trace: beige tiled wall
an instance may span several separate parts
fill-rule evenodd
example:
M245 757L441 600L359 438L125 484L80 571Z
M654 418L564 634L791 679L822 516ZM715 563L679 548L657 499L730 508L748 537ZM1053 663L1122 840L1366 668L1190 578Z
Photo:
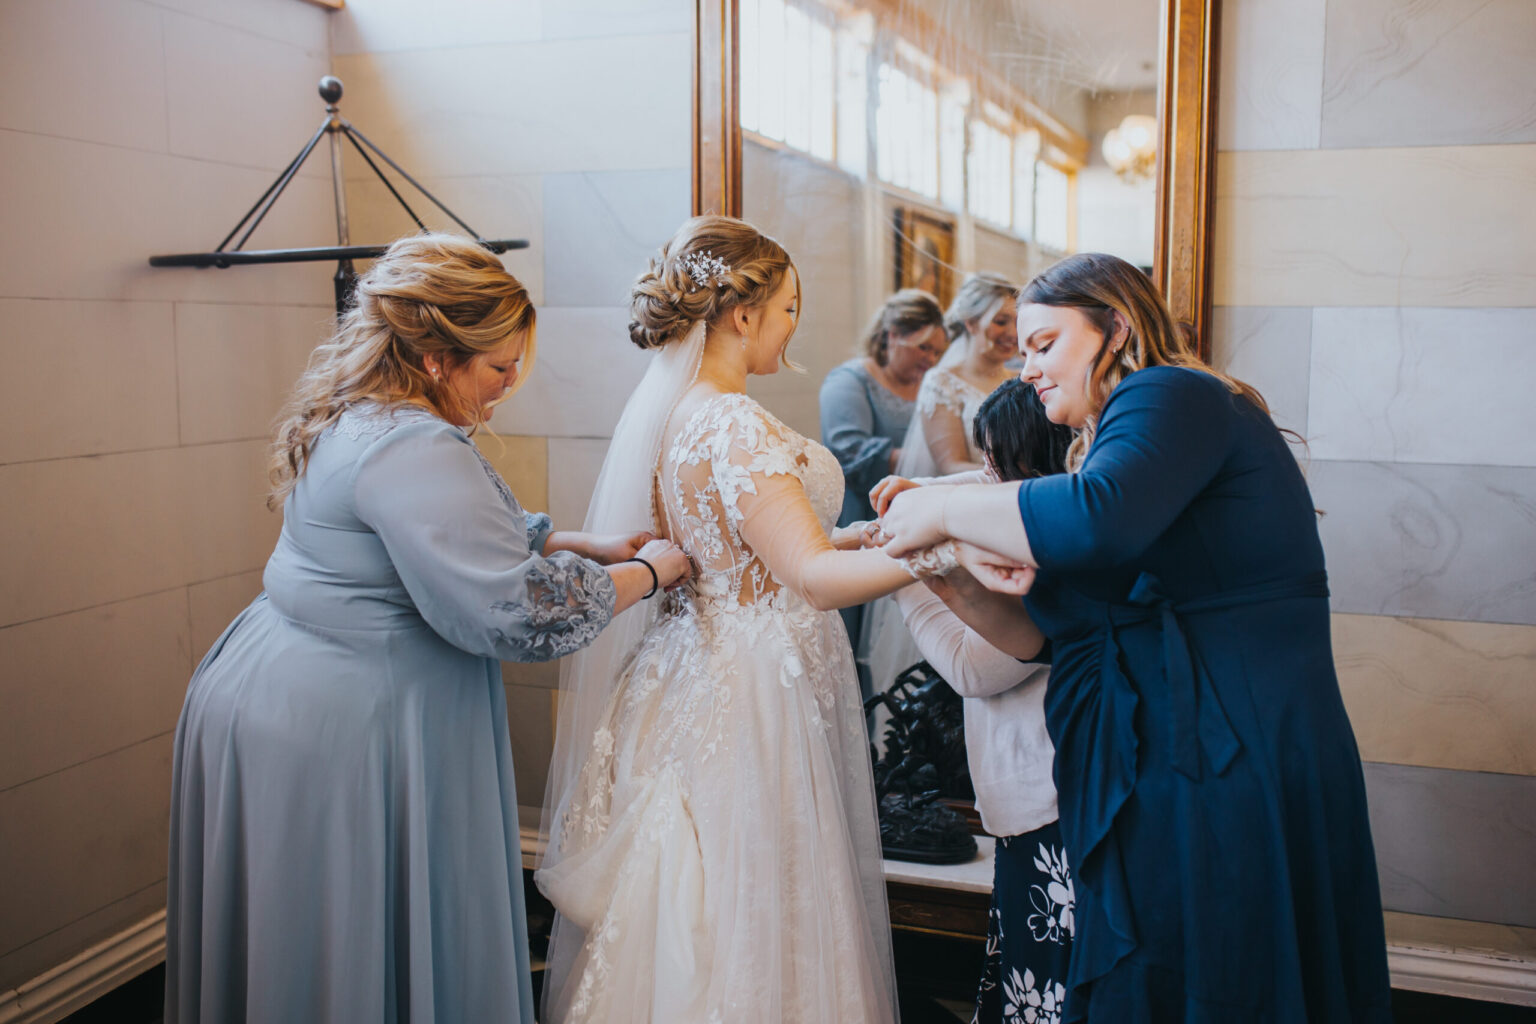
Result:
M328 268L299 265L198 271L150 269L149 254L211 249L319 125L323 111L314 84L330 67L327 13L297 0L18 0L5 4L0 42L0 161L8 195L0 209L0 357L0 534L0 823L0 992L13 988L163 905L171 738L192 666L238 608L255 594L279 520L264 508L264 437L283 394L326 327L332 299ZM321 161L297 178L252 242L275 246L318 244L335 239L327 170Z

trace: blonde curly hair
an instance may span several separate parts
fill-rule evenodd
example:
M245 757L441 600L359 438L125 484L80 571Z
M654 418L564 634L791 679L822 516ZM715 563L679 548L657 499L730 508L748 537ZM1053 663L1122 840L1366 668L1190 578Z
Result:
M787 274L795 274L796 309L800 300L799 275L789 255L780 244L743 220L710 214L685 221L631 287L630 339L642 349L657 349L685 336L696 322L717 323L738 306L759 307L767 303L781 287ZM695 279L691 266L705 259L718 260L726 266L721 272L706 274L707 284ZM783 362L789 369L800 369L784 355Z
M303 474L317 438L351 406L367 400L387 404L412 403L427 406L451 422L469 422L472 431L481 425L483 413L426 370L423 360L431 355L448 368L460 367L476 355L494 350L518 334L527 336L521 372L513 391L526 380L536 356L535 311L524 286L504 268L497 257L470 239L456 235L427 233L398 240L358 280L353 304L342 317L335 333L315 350L279 416L269 457L269 508L280 507Z

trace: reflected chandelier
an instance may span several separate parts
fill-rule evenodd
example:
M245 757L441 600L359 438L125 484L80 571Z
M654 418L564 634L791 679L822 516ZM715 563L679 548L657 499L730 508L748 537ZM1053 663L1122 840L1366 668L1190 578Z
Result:
M1155 169L1157 140L1157 119L1151 116L1142 114L1132 114L1125 117L1117 128L1111 130L1105 135L1102 145L1102 153L1107 162L1120 178L1129 184L1136 184L1150 179Z

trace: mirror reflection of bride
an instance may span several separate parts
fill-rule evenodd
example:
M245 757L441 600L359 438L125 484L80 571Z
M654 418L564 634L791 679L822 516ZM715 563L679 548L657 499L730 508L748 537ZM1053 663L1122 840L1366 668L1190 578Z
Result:
M797 323L800 280L786 251L743 221L703 216L685 223L633 288L631 338L657 353L622 416L592 500L588 524L652 514L654 530L680 543L698 568L690 586L670 594L659 610L616 621L600 642L562 667L560 722L544 811L549 844L535 879L559 913L551 939L543 1019L551 1021L890 1021L896 997L873 785L853 660L837 608L869 601L942 566L934 551L904 563L860 546L857 527L833 531L844 498L841 469L829 450L790 429L744 393L748 375L776 372Z

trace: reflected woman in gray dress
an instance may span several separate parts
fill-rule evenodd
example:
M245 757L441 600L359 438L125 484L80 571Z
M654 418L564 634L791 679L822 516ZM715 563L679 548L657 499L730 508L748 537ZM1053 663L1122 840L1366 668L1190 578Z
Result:
M822 442L834 455L842 468L846 486L838 527L876 518L868 497L872 487L894 471L915 410L918 393L925 374L939 362L949 346L943 311L932 294L916 289L904 289L891 295L876 313L862 342L862 354L830 370L819 393ZM840 610L854 650L859 651L867 605L858 605ZM858 663L861 693L865 700L872 695L867 661Z
M284 528L264 572L264 592L228 626L193 675L176 735L172 788L167 934L166 1022L460 1021L533 1022L516 800L500 659L529 662L554 659L589 644L616 613L682 577L688 564L676 546L643 533L609 536L553 532L547 515L527 515L470 438L533 361L535 314L526 291L492 255L462 237L423 235L396 242L358 282L356 305L313 357L279 423L271 467L272 501L283 504Z

